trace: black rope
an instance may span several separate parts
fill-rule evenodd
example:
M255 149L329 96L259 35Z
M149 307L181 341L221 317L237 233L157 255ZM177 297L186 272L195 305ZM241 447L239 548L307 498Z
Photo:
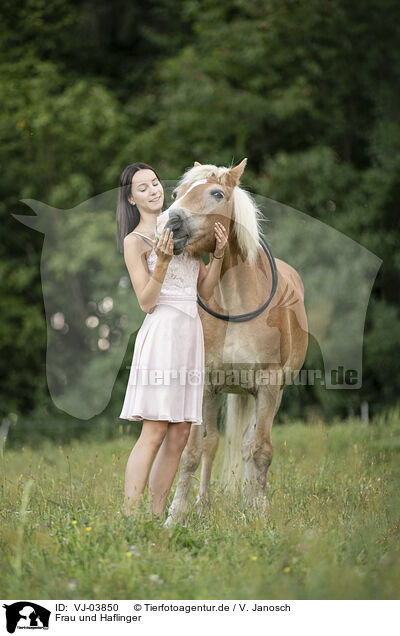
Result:
M270 265L272 276L272 287L270 295L266 302L257 310L243 314L237 315L226 315L217 313L209 308L203 303L197 294L197 301L200 306L211 315L222 320L234 322L244 322L253 319L265 310L271 302L276 292L278 280L278 275L275 260L271 248L269 244L263 235L260 235L260 241Z

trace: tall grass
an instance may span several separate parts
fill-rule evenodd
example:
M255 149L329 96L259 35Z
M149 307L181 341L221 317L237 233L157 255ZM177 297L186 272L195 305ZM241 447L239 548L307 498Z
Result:
M298 422L275 427L273 439L275 452L269 478L269 511L264 519L245 507L239 498L227 494L217 480L222 464L223 443L219 445L211 491L211 506L198 512L193 506L199 478L194 481L191 509L185 522L170 530L146 512L146 501L142 503L141 515L135 524L123 515L123 484L125 465L135 439L123 432L118 439L101 442L87 440L62 446L45 443L40 450L4 448L1 458L2 521L0 530L1 568L0 597L40 599L74 598L139 599L321 599L398 598L400 593L400 412L392 412L365 426L356 418L327 426L321 422L306 425Z

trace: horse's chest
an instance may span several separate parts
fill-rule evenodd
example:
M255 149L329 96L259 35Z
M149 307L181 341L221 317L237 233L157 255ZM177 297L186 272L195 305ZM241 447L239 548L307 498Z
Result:
M249 321L245 323L227 323L223 328L215 329L205 334L206 364L210 366L227 365L236 365L254 363L280 363L280 333L278 329L270 328L257 329L256 321Z

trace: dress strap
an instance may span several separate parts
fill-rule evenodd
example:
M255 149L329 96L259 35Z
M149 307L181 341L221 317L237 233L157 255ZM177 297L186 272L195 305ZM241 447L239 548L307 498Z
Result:
M144 235L138 232L132 231L131 234L136 234L142 237L145 241L147 243L152 247L154 247L152 243L150 241L149 237L147 237Z

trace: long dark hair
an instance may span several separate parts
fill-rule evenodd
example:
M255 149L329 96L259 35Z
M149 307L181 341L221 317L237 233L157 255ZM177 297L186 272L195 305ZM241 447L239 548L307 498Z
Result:
M148 164L141 162L136 162L127 166L122 173L120 179L116 217L116 237L118 250L122 253L125 236L134 230L139 223L140 219L140 214L137 206L130 203L128 198L131 194L131 187L132 179L136 172L143 169L147 169L153 171L161 183L156 171Z

